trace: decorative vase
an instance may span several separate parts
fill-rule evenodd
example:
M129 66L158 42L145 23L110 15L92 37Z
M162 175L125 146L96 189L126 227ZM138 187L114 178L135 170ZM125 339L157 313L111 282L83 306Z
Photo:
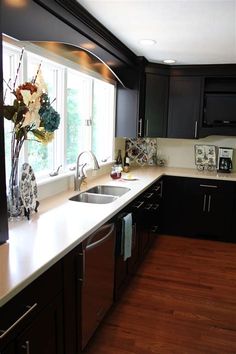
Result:
M16 137L15 133L13 132L11 143L11 171L9 180L8 195L8 209L9 217L12 218L16 217L20 217L22 213L22 203L19 188L19 158L20 152L24 142L24 138L20 139L22 140L17 140Z

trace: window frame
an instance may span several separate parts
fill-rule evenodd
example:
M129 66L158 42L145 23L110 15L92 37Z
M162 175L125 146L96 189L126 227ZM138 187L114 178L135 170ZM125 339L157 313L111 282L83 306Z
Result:
M90 108L91 114L91 120L93 115L93 83L95 79L113 85L114 89L112 120L111 124L112 129L108 132L112 134L112 142L110 147L111 151L109 161L104 162L100 161L100 165L111 163L114 159L115 133L115 123L116 101L117 84L116 81L103 79L99 74L81 67L80 65L73 62L54 53L48 51L44 48L39 47L31 43L19 42L7 37L3 34L3 47L7 46L7 50L11 49L13 53L17 51L19 56L22 46L25 47L23 72L22 77L17 81L25 82L27 78L27 64L29 63L27 57L31 55L43 57L54 65L59 67L61 69L60 80L60 92L57 92L56 98L62 97L60 111L62 117L58 131L55 131L53 159L53 171L60 165L62 165L62 174L68 174L68 172L72 166L66 164L66 137L67 115L67 102L66 104L67 94L66 90L68 79L68 70L76 70L79 75L84 75L89 80L91 80L92 84ZM47 170L46 173L37 173L36 176L39 182L49 177ZM26 162L28 159L28 145L26 140L22 155ZM92 140L93 132L91 127L89 149L92 149ZM82 151L78 151L79 154Z

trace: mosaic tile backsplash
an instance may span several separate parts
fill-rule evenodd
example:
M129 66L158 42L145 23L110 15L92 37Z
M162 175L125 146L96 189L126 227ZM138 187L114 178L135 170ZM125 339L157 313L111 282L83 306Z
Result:
M157 140L154 138L139 138L135 139L126 139L126 150L128 153L129 158L131 163L135 163L142 166L145 165L152 165L156 164L157 154Z

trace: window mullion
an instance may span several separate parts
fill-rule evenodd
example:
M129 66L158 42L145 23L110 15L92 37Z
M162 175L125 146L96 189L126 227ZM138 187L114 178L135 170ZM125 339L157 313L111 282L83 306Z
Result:
M89 113L90 117L89 118L90 122L89 127L89 139L90 137L89 145L89 149L92 150L93 142L92 140L93 136L93 108L94 90L94 79L92 79L90 80L89 101L89 106L90 104Z

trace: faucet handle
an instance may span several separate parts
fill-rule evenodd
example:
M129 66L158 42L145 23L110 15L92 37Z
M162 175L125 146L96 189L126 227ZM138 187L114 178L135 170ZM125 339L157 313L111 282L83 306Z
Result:
M81 167L81 177L86 177L86 171L85 173L84 169L87 164L88 163L84 163L84 164L78 166Z

